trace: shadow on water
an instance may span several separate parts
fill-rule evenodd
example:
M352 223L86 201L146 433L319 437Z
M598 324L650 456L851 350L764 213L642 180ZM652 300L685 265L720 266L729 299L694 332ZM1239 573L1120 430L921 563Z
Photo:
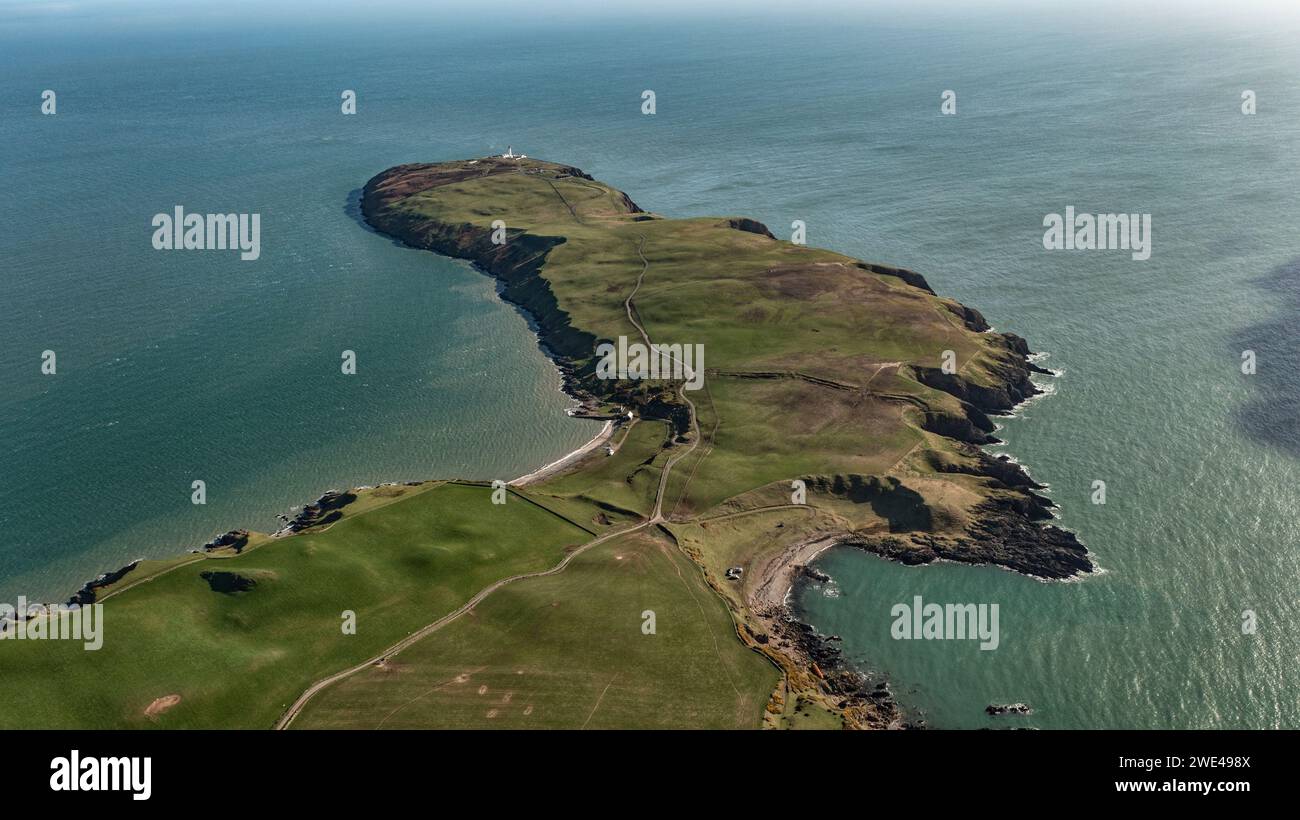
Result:
M1275 297L1276 306L1268 318L1237 331L1233 337L1235 353L1253 349L1256 355L1257 372L1252 376L1241 376L1247 380L1248 399L1235 413L1235 421L1250 438L1300 458L1300 380L1296 374L1296 363L1300 361L1300 259L1295 259L1255 279L1251 283Z
M363 192L363 188L356 188L348 193L344 206L344 213L358 224L365 230L370 233L384 238L394 245L405 249L416 250L401 240L377 230L367 222L362 212L361 204Z

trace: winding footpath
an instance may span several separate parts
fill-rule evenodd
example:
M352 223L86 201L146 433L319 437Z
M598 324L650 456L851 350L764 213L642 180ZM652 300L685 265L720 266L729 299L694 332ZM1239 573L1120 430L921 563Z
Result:
M661 474L652 515L646 524L658 524L665 520L662 514L662 503L672 468L675 464L694 450L700 441L697 410L695 404L686 396L686 382L678 390L679 397L689 406L692 434L692 439L689 447L669 458ZM637 317L632 301L638 293L650 264L643 252L645 236L638 236L637 253L643 265L633 290L625 300L625 307L628 318L640 334L647 348L653 350L653 345L646 331ZM687 381L693 378L693 373L686 373ZM677 359L685 367L685 363Z
M355 666L320 680L307 689L285 712L276 724L275 729L286 729L311 698L325 688L365 669L386 660L427 636L460 618L494 592L507 584L526 579L551 576L563 571L574 559L587 550L613 538L634 532L649 526L654 522L648 521L620 530L607 533L582 545L571 552L555 566L547 570L510 576L499 580L482 589L464 604L452 612L412 633L383 652Z

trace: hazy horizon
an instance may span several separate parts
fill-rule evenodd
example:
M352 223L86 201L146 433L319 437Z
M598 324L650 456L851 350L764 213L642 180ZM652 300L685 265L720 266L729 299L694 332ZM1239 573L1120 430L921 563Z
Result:
M458 31L518 22L540 25L640 20L671 23L705 19L781 21L793 27L829 18L908 25L950 22L954 28L1013 16L1021 24L1028 22L1045 30L1066 30L1084 33L1114 29L1146 28L1166 24L1179 30L1195 26L1229 27L1250 30L1280 25L1300 25L1300 6L1287 0L1242 0L1227 6L1214 0L1099 0L1082 5L1061 0L911 0L904 9L883 0L809 0L795 9L774 0L662 0L651 7L623 7L596 0L558 0L538 2L503 0L487 6L463 0L430 3L413 0L389 0L361 5L345 0L289 0L272 3L245 0L216 4L200 0L56 0L0 0L0 36L61 20L71 29L93 25L95 32L201 27L205 33L214 33L214 27L282 26L304 29L341 22L365 25L389 25L394 15L402 15L403 25L426 23L441 27L454 14Z

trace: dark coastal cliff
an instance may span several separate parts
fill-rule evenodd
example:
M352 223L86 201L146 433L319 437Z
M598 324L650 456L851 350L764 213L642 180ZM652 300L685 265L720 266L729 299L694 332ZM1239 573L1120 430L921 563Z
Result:
M525 311L535 324L543 345L562 368L567 390L581 398L591 398L576 379L576 362L589 354L596 343L595 335L574 328L565 312L560 309L548 281L539 274L551 249L565 241L564 237L533 235L512 230L509 242L503 245L492 244L490 226L470 223L448 224L407 212L388 209L387 205L405 192L417 190L422 165L405 165L389 169L368 181L363 190L361 205L363 217L375 229L398 239L412 247L430 250L450 257L468 260L500 281L502 297ZM565 173L590 180L578 169L565 166ZM630 211L641 212L629 198L627 202Z

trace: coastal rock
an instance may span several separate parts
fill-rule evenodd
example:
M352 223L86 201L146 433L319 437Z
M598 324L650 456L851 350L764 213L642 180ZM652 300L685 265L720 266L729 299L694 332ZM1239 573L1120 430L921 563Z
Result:
M762 235L775 241L775 237L763 223L753 219L745 217L735 217L726 221L727 225L734 229Z
M960 537L916 532L906 537L876 537L861 535L848 536L841 542L908 565L926 564L940 559L973 564L991 564L1039 578L1059 580L1090 572L1095 569L1086 549L1071 532L1052 526L1044 526L1036 522L1042 514L1041 496L994 497L976 508L977 514Z
M1093 571L1094 567L1086 549L1072 532L1053 526L1037 524L1036 520L1047 514L1041 504L1033 507L1036 512L1028 516L1019 506L1028 501L1022 498L993 498L976 509L980 514L971 524L958 552L946 554L941 557L980 563L991 563L1041 578L1062 579Z
M974 446L962 450L965 460L949 460L939 453L931 450L926 456L928 466L936 472L956 473L988 477L997 482L998 487L1010 489L1036 490L1043 489L1042 485L1032 479L1022 466L1005 455L993 456ZM1053 502L1047 501L1048 506L1054 506Z
M975 309L956 302L949 301L944 304L953 314L959 317L967 328L975 332L986 332L991 328L982 313ZM1029 355L1027 345L1025 343L1025 356ZM1024 343L1024 339L1020 339L1020 343Z
M1042 391L1030 381L1028 364L1025 360L1018 366L1005 366L1002 383L994 385L981 384L956 374L945 373L939 368L911 365L910 369L915 379L925 385L950 394L984 413L1005 414L1027 399Z
M795 658L797 665L807 670L820 689L834 697L836 706L855 726L878 729L899 728L916 728L915 724L907 722L885 681L873 681L844 660L841 650L832 644L836 636L825 637L787 611L768 612L764 617L776 633L773 643Z
M832 580L829 575L809 565L805 565L799 568L802 576L816 583L827 583Z
M223 548L232 548L237 554L248 544L250 533L245 529L239 529L230 531L218 536L202 546L203 551L208 552Z
M1031 707L1024 703L1017 702L1010 704L990 704L985 708L985 712L991 716L998 716L1011 714L1020 715L1031 715L1033 711Z
M983 413L968 403L963 403L964 416L959 416L939 410L927 408L922 421L922 428L929 432L962 442L979 445L996 443L997 439L990 435L995 426Z
M107 572L88 582L68 600L67 605L85 606L96 602L98 591L120 580L139 565L141 559L137 559L116 570Z
M857 263L857 267L870 272L897 277L911 285L934 295L936 294L922 275L910 270L898 267L873 263Z
M1043 485L1032 480L1020 465L1004 455L994 457L980 451L977 455L980 466L979 472L996 479L1007 487L1034 489L1042 489Z
M315 502L304 507L295 518L286 525L286 529L292 532L297 532L310 527L326 525L334 522L342 518L341 509L356 500L357 496L351 492L331 491L326 492Z

